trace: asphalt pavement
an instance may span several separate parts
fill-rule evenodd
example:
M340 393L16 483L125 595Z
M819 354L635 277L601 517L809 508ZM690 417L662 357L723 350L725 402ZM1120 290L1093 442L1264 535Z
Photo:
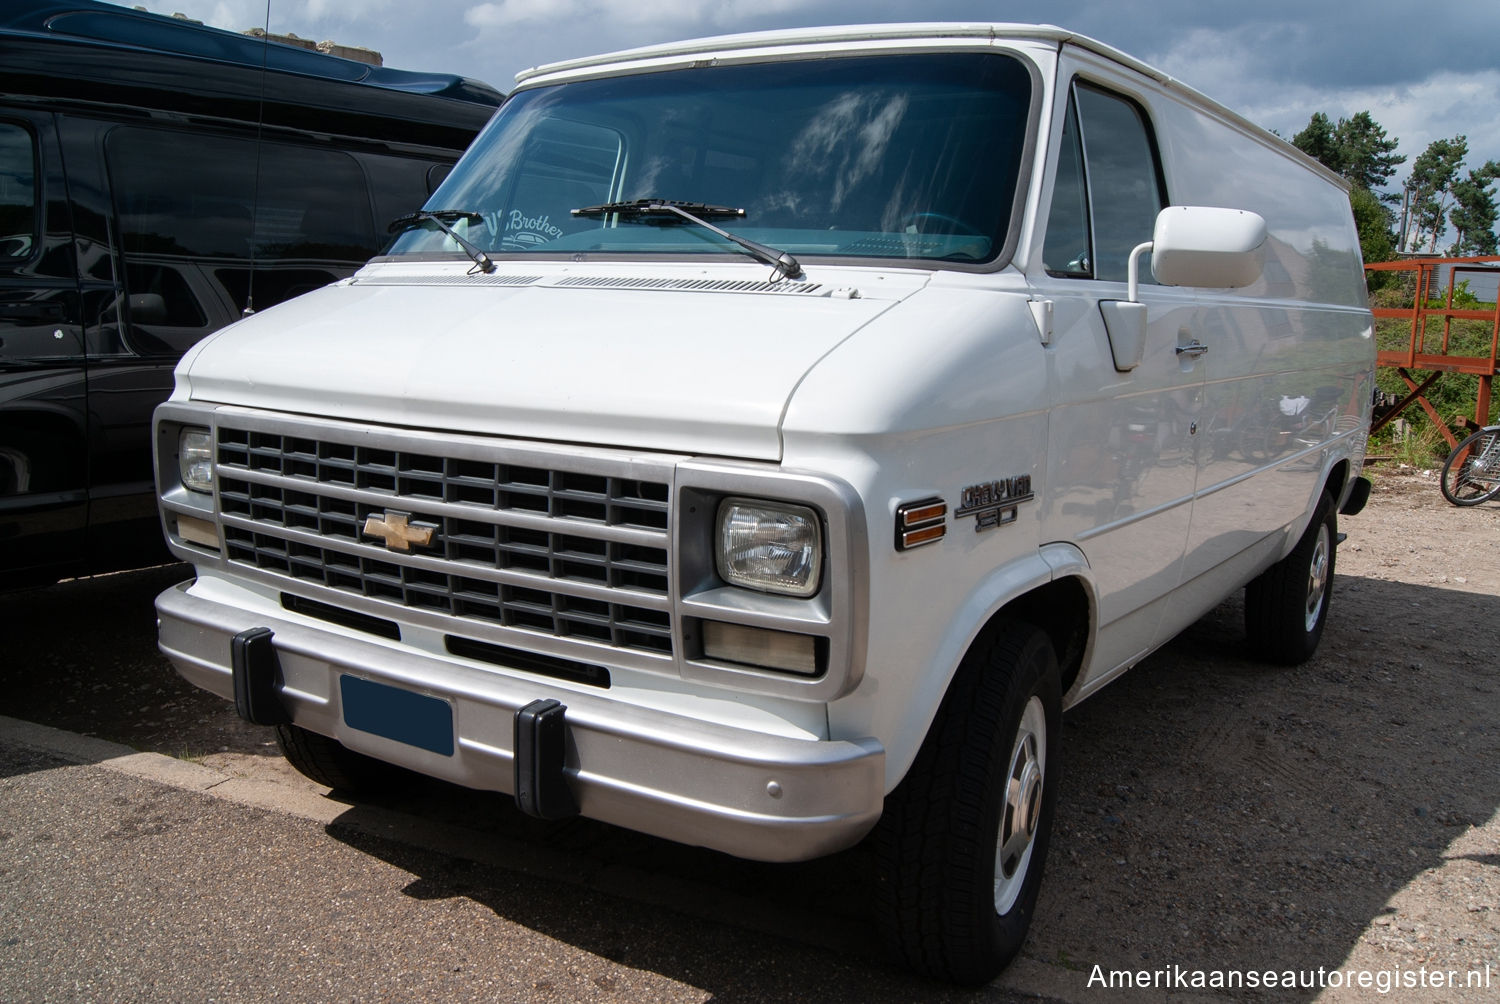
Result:
M791 867L747 862L583 820L547 825L522 815L509 799L428 780L355 805L298 775L279 755L268 731L241 723L227 703L182 681L156 650L152 599L192 571L179 565L66 582L42 589L1 593L0 716L0 1001L313 1000L972 1000L976 997L916 979L883 957L871 922L863 850ZM976 999L998 1001L1072 996L1046 990L1076 975L1025 962Z
M1478 970L1500 979L1500 787L1492 660L1499 603L1491 586L1427 566L1426 523L1490 556L1491 541L1465 511L1431 513L1413 499L1419 518L1385 540L1366 533L1340 562L1340 609L1316 661L1294 670L1268 670L1236 653L1242 610L1227 603L1124 679L1066 716L1068 756L1039 911L1021 958L992 985L973 995L913 978L881 953L869 912L866 847L798 865L761 865L579 819L549 825L523 816L509 799L430 781L351 804L293 772L263 730L243 724L225 701L185 684L156 650L152 597L190 572L178 565L0 594L0 743L0 1002L345 1000L922 1001L1308 1000L1314 993L1128 992L1094 986L1099 969L1161 971L1180 962L1206 969L1393 972ZM1489 987L1464 995L1431 991L1410 1000L1494 1000ZM1372 990L1330 995L1333 1001L1399 999ZM1383 642L1400 636L1414 647L1409 659L1395 658ZM1457 647L1447 645L1453 623L1467 626Z
M319 789L224 773L205 766L10 718L0 718L0 1001L520 1001L1035 1000L1040 994L998 984L976 996L917 980L883 962L857 922L847 931L818 931L792 918L783 937L763 906L744 915L715 887L622 865L580 875L572 852L388 808L339 802Z

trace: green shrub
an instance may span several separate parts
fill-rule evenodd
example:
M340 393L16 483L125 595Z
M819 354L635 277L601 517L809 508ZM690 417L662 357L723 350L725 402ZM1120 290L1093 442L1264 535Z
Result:
M1453 431L1463 430L1467 421L1474 421L1479 379L1476 375L1444 373L1424 394ZM1494 322L1453 319L1448 326L1447 355L1490 358L1494 333ZM1398 318L1381 318L1376 321L1376 346L1383 351L1405 351L1411 340L1410 320ZM1402 415L1424 443L1430 439L1441 446L1445 457L1447 445L1421 406L1414 403ZM1412 292L1389 286L1372 292L1371 306L1409 310ZM1435 354L1443 352L1443 318L1429 317L1417 353ZM1455 286L1453 302L1454 309L1494 310L1496 304L1479 300L1470 290L1466 279ZM1377 387L1384 393L1405 397L1410 390L1393 367L1377 369ZM1395 449L1396 441L1387 426L1372 443L1372 454ZM1500 411L1500 393L1492 396L1489 416L1483 424L1494 424ZM1446 301L1446 290L1442 290L1440 298L1427 301L1428 308L1442 309ZM1412 369L1409 374L1420 384L1431 372Z

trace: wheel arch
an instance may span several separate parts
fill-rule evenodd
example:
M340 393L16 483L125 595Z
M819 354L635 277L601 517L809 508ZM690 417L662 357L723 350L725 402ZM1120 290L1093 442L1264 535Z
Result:
M21 406L0 408L0 415L5 425L6 439L0 458L5 472L0 477L1 494L41 493L84 489L88 449L87 431L82 414L46 402L30 401Z
M1096 621L1097 595L1087 557L1072 543L1056 542L1041 547L1037 555L1049 573L1045 579L994 596L982 621L972 632L958 659L952 664L947 683L948 687L963 661L976 647L985 645L1001 623L1021 620L1040 628L1051 641L1058 664L1062 694L1067 695L1079 678L1093 647Z
M1334 461L1314 483L1305 503L1303 512L1282 529L1280 547L1264 561L1259 571L1263 571L1277 560L1284 559L1294 548L1315 517L1325 493L1332 499L1334 511L1338 512L1343 504L1346 490L1352 483L1350 475L1350 461L1346 456Z
M1334 464L1325 477L1322 490L1327 492L1333 500L1335 511L1339 510L1345 502L1345 492L1351 482L1350 471L1350 459L1343 458ZM1314 508L1317 503L1314 499Z
M1021 562L1005 566L980 583L949 627L948 641L929 663L931 675L909 691L901 712L887 722L887 791L903 779L937 717L937 712L969 654L986 645L1002 623L1019 620L1034 625L1048 635L1059 663L1060 687L1065 706L1092 653L1097 619L1097 593L1086 558L1075 545L1062 542L1045 545Z
M1003 621L1018 620L1033 624L1047 634L1057 658L1061 693L1067 696L1080 676L1093 640L1094 611L1093 598L1082 578L1076 575L1069 575L1054 580L1014 599L992 615L981 633L981 637Z

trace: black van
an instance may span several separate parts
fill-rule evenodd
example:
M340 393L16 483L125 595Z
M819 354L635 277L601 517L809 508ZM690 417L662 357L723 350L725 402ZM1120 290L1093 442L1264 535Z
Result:
M194 342L240 317L348 275L384 246L387 221L418 208L503 98L499 91L467 78L392 70L89 0L6 4L0 15L0 589L167 560L155 506L149 438L152 409L170 393L174 363Z

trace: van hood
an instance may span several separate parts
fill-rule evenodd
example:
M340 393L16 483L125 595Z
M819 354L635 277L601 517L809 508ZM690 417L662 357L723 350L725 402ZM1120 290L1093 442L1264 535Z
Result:
M781 453L779 426L787 401L805 373L833 347L922 285L914 275L874 298L811 283L713 282L698 280L490 276L385 277L369 268L355 277L252 316L199 345L178 367L179 398L388 425L673 452L778 460Z

